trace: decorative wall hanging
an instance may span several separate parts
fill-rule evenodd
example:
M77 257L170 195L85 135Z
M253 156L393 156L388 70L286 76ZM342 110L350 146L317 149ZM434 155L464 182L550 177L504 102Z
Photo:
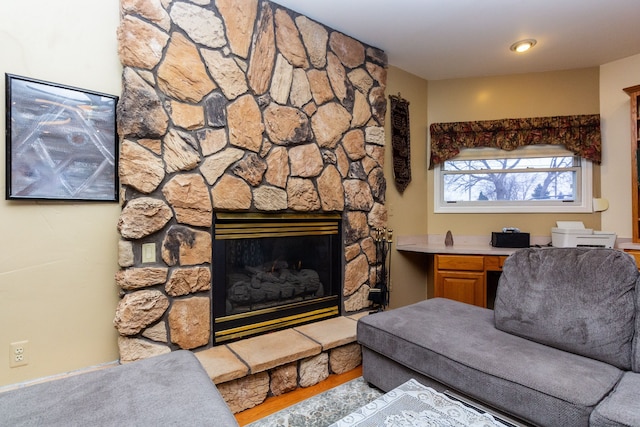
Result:
M5 73L6 87L6 199L32 199L110 201L118 201L116 109L118 97Z
M601 162L601 140L600 115L575 115L573 116L559 116L493 120L468 122L434 123L430 126L431 144L430 167L455 157L464 148L494 147L504 150L513 150L521 146L546 144L557 145L564 145L566 149L579 156L598 164Z
M399 192L403 193L411 180L410 157L410 141L409 102L401 97L399 92L398 96L390 95L391 105L391 130L392 148L393 170L396 186Z

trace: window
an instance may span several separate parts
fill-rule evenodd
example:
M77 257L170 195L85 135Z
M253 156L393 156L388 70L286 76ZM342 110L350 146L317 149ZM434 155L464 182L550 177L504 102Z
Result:
M591 212L592 194L592 171L591 162L581 158L559 146L543 146L524 147L510 152L491 148L465 149L457 156L435 167L435 213L448 213L542 212Z

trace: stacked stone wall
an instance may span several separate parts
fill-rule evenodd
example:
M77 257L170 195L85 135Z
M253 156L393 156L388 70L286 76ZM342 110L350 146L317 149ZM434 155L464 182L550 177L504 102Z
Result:
M129 361L177 349L194 349L212 346L211 322L212 220L214 211L263 212L341 212L343 220L344 256L344 310L351 313L368 307L368 290L379 272L371 230L386 225L384 162L384 137L386 57L385 53L272 2L253 0L122 0L118 47L123 69L123 92L118 105L118 128L121 140L119 173L123 208L118 224L120 270L115 278L122 295L114 321L118 331L121 359ZM157 262L142 263L142 244L155 243Z

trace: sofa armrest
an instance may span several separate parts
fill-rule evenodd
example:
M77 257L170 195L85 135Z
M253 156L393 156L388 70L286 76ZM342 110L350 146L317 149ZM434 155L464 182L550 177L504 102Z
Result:
M59 426L106 426L129 425L143 426L172 425L216 425L232 426L237 424L233 415L197 358L190 351L177 351L140 361L20 388L0 393L0 424L18 426L36 425Z
M638 404L638 397L640 394L640 373L626 372L623 376L612 392L600 403L596 407L591 414L589 425L599 427L628 426L636 426L640 425L640 407Z

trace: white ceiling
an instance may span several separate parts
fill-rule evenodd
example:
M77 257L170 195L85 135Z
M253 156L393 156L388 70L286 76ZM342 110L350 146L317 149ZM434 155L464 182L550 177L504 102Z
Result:
M640 53L640 0L539 0L535 1L515 0L274 0L279 4L370 45L380 48L388 54L389 64L429 80L524 73L592 67ZM524 38L535 38L539 43L526 54L517 54L509 50L511 43Z

